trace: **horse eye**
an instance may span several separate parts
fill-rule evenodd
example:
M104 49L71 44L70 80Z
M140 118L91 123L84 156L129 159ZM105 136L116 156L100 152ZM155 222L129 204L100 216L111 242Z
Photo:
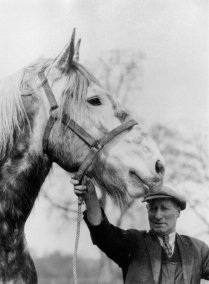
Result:
M87 102L94 106L97 106L102 104L100 99L97 97L94 97L87 99Z

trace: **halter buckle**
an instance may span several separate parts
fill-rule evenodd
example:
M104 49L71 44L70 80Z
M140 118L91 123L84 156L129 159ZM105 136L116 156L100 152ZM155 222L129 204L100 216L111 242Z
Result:
M94 144L91 146L94 147L98 150L101 150L103 146L98 142L100 141L95 140Z
M55 118L56 120L57 118L57 114L56 116L57 112L56 110L58 109L58 105L54 105L50 107L50 112L49 110L50 116L51 116Z

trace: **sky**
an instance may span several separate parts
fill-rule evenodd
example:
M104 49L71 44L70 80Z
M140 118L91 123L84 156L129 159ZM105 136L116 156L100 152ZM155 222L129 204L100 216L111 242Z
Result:
M108 0L104 1L98 0L0 0L0 37L1 41L0 50L0 77L7 76L41 56L56 56L69 40L73 28L76 27L78 37L82 37L81 52L81 61L91 70L96 59L103 56L109 50L117 48L123 48L143 51L145 55L145 60L143 64L143 72L142 89L137 97L133 97L132 111L143 116L144 120L152 123L157 121L165 122L171 125L187 123L188 127L201 128L205 131L209 131L208 61L208 14L208 0L202 0ZM40 196L26 226L28 245L39 254L61 248L71 251L73 246L69 244L70 236L75 229L71 227L62 233L60 230L58 238L53 222L46 213L46 203ZM81 246L85 252L87 231L85 231Z
M143 73L144 73L143 90L139 95L141 107L136 110L149 119L159 119L159 111L163 120L168 120L185 117L195 121L200 120L206 121L208 104L208 0L157 0L131 0L109 0L105 1L97 0L67 0L52 0L33 0L29 1L23 0L16 1L12 0L1 0L0 23L1 47L0 59L3 66L0 70L0 78L13 72L42 55L49 56L55 56L69 40L72 29L76 26L78 36L82 38L81 53L81 60L90 62L89 67L94 60L108 50L115 48L141 49L146 55Z

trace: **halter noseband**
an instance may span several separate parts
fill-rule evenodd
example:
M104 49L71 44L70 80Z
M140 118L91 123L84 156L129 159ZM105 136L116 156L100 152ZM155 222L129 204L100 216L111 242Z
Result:
M63 124L76 134L76 135L88 145L90 149L88 154L84 159L77 172L75 178L81 182L84 176L86 171L91 164L93 160L96 155L104 146L106 144L110 141L115 137L121 133L137 124L137 122L132 119L122 124L110 131L106 134L101 139L97 140L95 139L89 134L80 126L66 114L64 113L61 120ZM44 133L43 140L43 149L45 153L47 151L48 139L51 131L53 127L55 121L57 120L56 111L58 107L55 97L48 83L47 79L44 74L44 72L39 72L38 76L42 83L42 86L48 99L50 106L50 116L47 123Z

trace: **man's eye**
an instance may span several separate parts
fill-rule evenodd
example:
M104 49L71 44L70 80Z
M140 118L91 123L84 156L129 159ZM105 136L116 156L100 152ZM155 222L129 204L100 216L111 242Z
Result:
M94 97L87 99L87 102L94 106L97 106L102 104L100 99L97 97Z
M169 210L169 208L165 207L161 208L165 211Z
M150 208L148 209L152 212L156 211L156 209L154 208Z

